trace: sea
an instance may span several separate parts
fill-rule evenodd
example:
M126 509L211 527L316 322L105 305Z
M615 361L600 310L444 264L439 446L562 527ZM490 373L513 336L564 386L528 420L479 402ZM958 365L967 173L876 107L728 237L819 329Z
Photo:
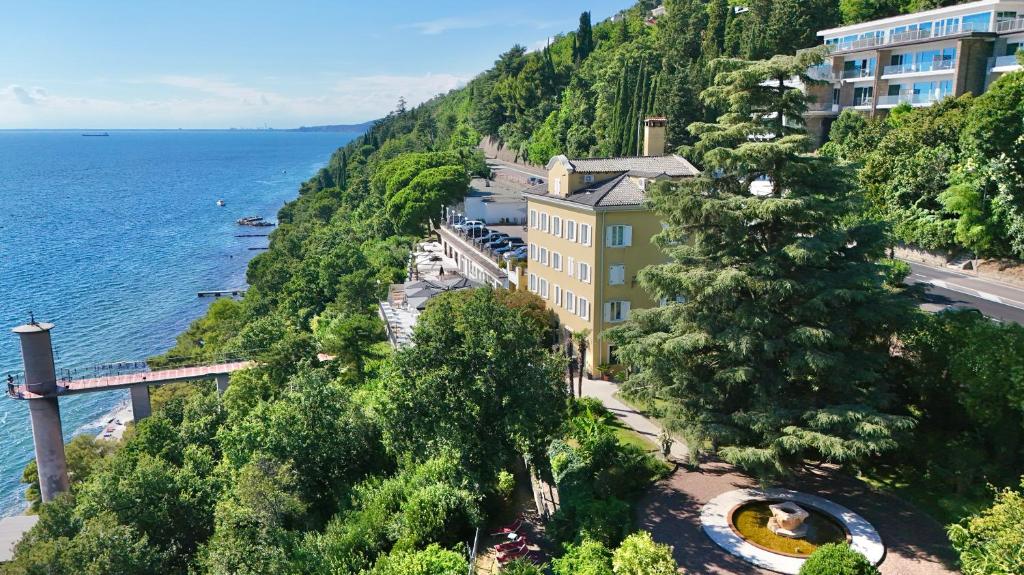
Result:
M189 323L202 315L212 299L196 297L199 290L243 288L248 261L269 243L267 237L235 237L240 234L263 234L274 228L240 227L235 221L254 214L273 221L283 203L296 197L299 185L327 162L331 153L359 134L261 130L175 131L107 131L108 136L84 137L80 131L0 131L0 379L22 369L18 337L8 330L33 318L55 324L52 334L57 368L140 360L167 350ZM19 513L25 509L22 469L34 456L27 404L4 396L0 396L0 517ZM80 433L96 434L127 397L126 390L65 397L60 402L65 441Z

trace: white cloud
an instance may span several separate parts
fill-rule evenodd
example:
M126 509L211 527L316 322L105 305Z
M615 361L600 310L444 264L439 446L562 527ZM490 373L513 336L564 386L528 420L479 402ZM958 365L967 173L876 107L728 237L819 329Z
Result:
M172 95L151 97L119 97L115 96L87 97L13 85L0 89L0 128L84 128L259 127L266 123L278 127L363 121L384 116L394 108L399 98L404 97L411 106L463 85L470 78L451 74L425 74L421 75L376 75L352 77L327 83L311 94L290 94L248 86L218 78L170 75L122 83L145 89L145 93L158 93L173 87ZM116 95L118 89L105 91Z
M456 30L478 29L490 26L496 23L479 19L459 17L445 17L432 20L417 22L399 27L405 29L414 29L425 35L438 35L449 31Z

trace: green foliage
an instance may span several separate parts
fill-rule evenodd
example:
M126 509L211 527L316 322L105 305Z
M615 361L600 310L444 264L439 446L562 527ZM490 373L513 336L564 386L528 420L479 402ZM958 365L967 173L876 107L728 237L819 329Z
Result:
M673 575L677 573L678 567L672 556L672 548L667 545L655 543L648 532L638 532L626 538L615 552L612 559L614 575Z
M553 575L613 575L612 566L612 552L602 543L587 539L576 545L571 544L567 546L565 554L561 558L553 560L552 567Z
M801 575L878 575L878 571L863 555L852 549L845 543L832 543L821 546L811 554L801 567L799 573Z
M496 493L502 498L509 501L514 493L516 485L515 478L513 474L506 470L501 470L498 474L496 485Z
M117 445L112 442L96 438L90 435L78 435L65 445L65 454L70 484L73 491L80 485L88 480L116 450ZM30 504L30 511L39 512L41 502L38 479L38 470L34 458L25 468L20 482L29 484L25 495Z
M563 360L541 348L541 330L525 313L502 304L492 289L480 289L446 293L434 298L418 320L414 335L415 346L398 352L393 371L385 376L378 409L387 444L394 453L420 461L448 452L459 453L464 468L482 483L492 480L517 453L541 453L559 427L566 399Z
M965 575L1000 575L1024 572L1024 530L1020 529L1024 521L1024 492L1007 488L997 492L992 506L978 514L966 519L960 524L952 525L948 529L950 539L960 555L961 569ZM1024 491L1024 478L1020 486Z
M436 545L431 545L421 551L398 551L382 558L374 566L368 575L461 575L467 571L466 559L459 553L443 549Z
M763 477L784 473L807 458L851 464L896 447L895 434L911 425L911 419L888 412L886 372L891 366L889 351L894 332L908 324L913 309L909 299L884 286L884 269L875 262L884 255L885 237L878 225L849 218L856 208L847 175L830 160L806 153L809 139L798 126L781 125L781 117L799 117L806 105L803 94L785 88L784 80L803 73L819 54L779 56L764 62L723 61L717 84L704 94L704 99L730 108L715 124L695 123L690 129L701 138L695 147L708 166L704 176L676 185L664 185L653 191L652 204L668 226L657 239L673 262L641 271L640 282L655 298L685 296L682 303L635 313L633 321L609 334L620 346L620 356L638 369L630 385L650 388L667 400L671 414L693 446L709 444L725 459ZM771 194L757 196L748 192L750 183L766 176L773 186Z
M919 428L904 450L894 455L908 466L914 477L927 479L957 493L969 494L988 481L1003 485L1016 481L1024 461L1024 328L1015 324L995 324L974 311L945 313L922 319L917 328L902 337L910 363L909 375L901 400L913 411L921 414ZM948 454L951 448L959 455L951 459Z

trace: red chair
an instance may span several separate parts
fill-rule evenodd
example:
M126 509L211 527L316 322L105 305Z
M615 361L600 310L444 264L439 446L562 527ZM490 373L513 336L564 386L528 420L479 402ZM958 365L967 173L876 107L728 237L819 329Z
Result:
M500 553L513 549L528 545L527 539L525 536L521 536L514 540L494 545L493 550Z
M523 518L519 516L512 524L502 527L496 532L491 534L491 536L495 536L506 535L518 532L523 524Z
M524 545L521 549L513 550L503 553L499 553L497 557L499 564L503 564L527 556L531 551Z

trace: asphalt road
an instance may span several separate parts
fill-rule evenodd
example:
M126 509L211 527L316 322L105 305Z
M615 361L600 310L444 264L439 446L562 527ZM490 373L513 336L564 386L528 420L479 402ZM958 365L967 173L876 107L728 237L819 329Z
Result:
M992 280L981 279L974 276L951 270L932 267L913 262L907 262L911 267L912 273L905 279L908 284L922 284L927 292L921 308L935 312L951 307L961 309L975 309L988 317L1001 322L1013 322L1024 325L1024 288Z

